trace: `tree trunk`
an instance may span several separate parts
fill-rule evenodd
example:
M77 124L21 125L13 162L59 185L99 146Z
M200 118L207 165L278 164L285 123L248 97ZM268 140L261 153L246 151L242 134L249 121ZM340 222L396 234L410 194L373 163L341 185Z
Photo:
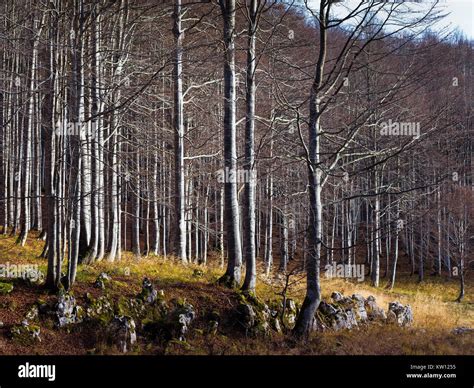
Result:
M256 86L255 82L256 62L256 57L255 48L256 44L257 14L258 5L256 0L251 0L249 7L248 46L247 51L247 71L246 94L246 112L245 135L245 171L248 172L244 188L244 218L246 221L244 224L244 234L243 239L244 243L246 268L245 277L242 290L254 293L256 285L256 249L255 228L256 224L255 217L256 210L255 197L255 188L256 184L255 173L255 152L254 147L255 125L255 104Z
M219 0L224 24L224 46L225 50L224 55L224 163L225 171L237 175L236 123L236 90L235 59L235 0ZM226 179L224 185L224 209L225 227L228 255L227 269L220 282L230 287L235 287L239 285L241 277L242 254L241 249L240 224L240 219L238 199L237 184L236 179Z

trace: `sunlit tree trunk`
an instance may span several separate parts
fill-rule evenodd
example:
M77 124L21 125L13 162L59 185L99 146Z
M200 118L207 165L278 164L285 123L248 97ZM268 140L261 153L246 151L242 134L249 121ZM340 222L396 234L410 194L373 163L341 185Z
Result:
M224 141L224 165L226 172L237 174L236 122L236 85L235 62L235 0L219 0L224 24ZM239 285L241 278L242 254L241 248L240 225L240 217L237 188L237 183L235 179L226 179L224 185L224 218L228 256L227 267L225 274L220 281L230 287L235 287Z

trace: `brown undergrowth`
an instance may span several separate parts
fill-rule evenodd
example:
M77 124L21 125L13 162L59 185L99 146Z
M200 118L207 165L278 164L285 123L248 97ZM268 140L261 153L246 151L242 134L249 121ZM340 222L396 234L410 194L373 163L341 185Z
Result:
M162 257L144 257L138 260L126 252L120 261L115 263L102 262L86 266L80 266L74 291L79 303L85 303L85 294L100 295L103 291L92 286L100 272L107 272L113 279L107 286L107 294L117 300L120 296L135 297L140 290L142 280L145 276L151 279L157 289L163 289L167 301L176 298L185 299L194 306L198 315L185 342L172 341L164 347L148 342L141 336L132 354L164 354L209 355L255 354L268 355L287 354L291 355L326 354L346 355L351 354L474 354L474 334L453 334L452 329L461 326L474 327L474 312L473 287L469 284L463 303L453 302L457 294L458 284L450 279L430 277L421 285L413 278L401 271L396 287L391 291L382 286L376 290L366 282L361 283L338 279L322 279L323 298L328 298L333 290L348 295L359 293L365 296L374 295L379 305L386 309L389 302L396 300L412 306L415 319L414 326L406 328L377 324L351 331L314 333L306 343L296 343L289 333L280 334L274 333L266 337L249 337L236 326L234 311L239 302L238 292L217 286L217 280L223 271L211 257L206 267L193 264L184 265ZM27 309L38 300L51 300L56 297L42 288L15 282L12 294L0 296L0 322L4 323L0 331L0 354L118 354L117 350L102 343L90 331L77 329L59 330L49 325L41 325L41 342L31 345L22 345L8 337L9 327L20 322ZM14 237L0 236L0 264L38 264L42 270L46 270L46 260L39 257L44 243L31 235L25 247L16 246ZM269 279L260 274L257 291L261 300L280 299L285 282L285 276L273 276ZM301 274L290 277L287 295L300 302L304 296L304 278ZM206 312L217 312L222 318L217 334L209 334L206 329Z

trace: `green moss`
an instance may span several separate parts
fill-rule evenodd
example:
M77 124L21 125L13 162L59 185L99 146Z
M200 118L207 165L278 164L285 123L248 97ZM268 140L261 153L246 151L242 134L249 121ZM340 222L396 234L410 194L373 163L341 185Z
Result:
M198 278L200 278L204 276L204 272L200 269L196 268L197 269L194 269L192 276Z
M239 284L232 278L228 275L225 274L217 280L217 283L222 286L232 289L237 289L239 286Z
M39 309L37 305L35 304L29 308L25 314L25 319L29 321L30 322L35 322L39 320Z
M41 341L39 336L40 334L40 327L37 325L14 325L10 330L10 334L13 339L22 345L27 346L37 342Z
M169 341L166 348L166 353L168 354L177 352L178 353L182 352L183 351L188 351L192 349L192 347L188 342L175 339Z
M114 308L108 296L101 296L95 300L89 293L86 298L89 300L89 305L87 306L86 313L87 318L91 319L96 320L104 325L108 324L114 316Z
M4 282L0 282L0 295L5 295L10 294L13 290L13 284Z
M117 315L122 316L127 316L131 317L135 320L141 320L146 314L146 308L142 300L133 298L128 298L121 296L118 300L115 306L115 311Z

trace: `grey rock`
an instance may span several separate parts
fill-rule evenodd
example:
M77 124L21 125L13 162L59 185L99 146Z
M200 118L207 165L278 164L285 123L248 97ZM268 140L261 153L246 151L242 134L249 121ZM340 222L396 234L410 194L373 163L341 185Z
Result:
M375 297L369 295L365 301L365 309L367 313L368 320L373 321L384 321L388 318L384 310L377 305Z
M193 306L185 301L182 305L176 307L174 311L173 310L171 314L173 323L175 328L174 332L174 336L178 338L181 341L185 341L185 336L189 330L190 325L195 318L196 317L196 313Z
M30 324L27 320L23 320L21 325L16 325L11 328L10 333L13 338L18 340L23 343L28 343L29 344L36 341L41 342L41 338L40 335L41 331L39 326Z
M354 311L349 309L350 310L343 311L341 310L334 316L333 327L334 330L341 330L345 329L350 330L358 326Z
M89 303L86 310L86 314L89 319L97 320L105 324L109 323L113 319L114 315L114 310L113 305L111 301L107 296L101 296L95 299L88 295L88 299Z
M365 302L366 302L364 297L358 294L352 294L352 299L354 303L354 309L356 320L359 322L364 322L364 323L368 321L368 316L367 312L365 308Z
M272 326L274 330L278 333L282 333L282 328L280 322L281 321L277 318L273 318L272 321Z
M343 299L343 295L341 293L337 292L333 292L331 295L331 299L335 302L338 302L342 300Z
M78 314L78 307L75 299L73 295L67 292L61 291L58 297L58 301L55 306L55 313L57 320L57 326L62 327L82 321L80 314Z
M287 311L288 311L292 313L296 313L297 311L297 309L296 304L294 300L290 298L286 299L286 307Z
M470 334L474 334L474 328L464 327L457 327L452 330L452 333L457 335Z
M403 306L400 302L397 301L389 303L387 318L388 323L395 323L401 326L410 326L413 322L413 313L410 305Z
M316 330L323 331L327 329L337 330L335 331L346 329L350 330L358 326L355 312L350 308L346 309L339 305L331 304L324 301L321 301L315 317L315 322L313 322L313 328ZM344 299L340 299L341 302Z
M283 320L282 322L284 327L291 329L295 326L296 322L297 314L297 308L296 304L294 300L290 298L286 300L285 307L285 311L283 316Z
M128 352L137 341L136 330L136 326L134 321L131 317L121 316L115 316L110 323L107 329L108 331L109 338L113 339L116 344L123 353Z
M101 273L100 273L96 280L94 284L94 287L102 289L105 289L106 284L111 281L111 278L107 273L103 272Z
M39 309L37 305L32 305L25 314L25 319L32 322L37 321L39 318Z
M218 329L219 325L219 322L215 320L210 320L208 324L208 331L207 329L208 334L212 334L213 335L217 334Z
M142 290L140 294L139 293L139 298L149 304L153 304L157 299L158 297L158 293L156 289L154 289L153 285L149 279L145 277L142 283Z
M256 320L257 315L256 314L253 307L250 304L246 303L242 303L238 306L237 310L238 316L238 323L247 331L254 327Z
M351 330L359 327L359 324L368 324L375 321L386 321L387 316L384 310L377 305L374 296L369 296L366 300L361 294L354 294L349 298L338 292L333 292L331 296L333 303L329 303L325 301L321 301L314 318L312 325L313 330L319 331L332 330L338 331L341 330ZM413 315L410 306L404 306L400 309L397 305L393 305L391 314L394 316L394 321L400 321L402 326L409 325L413 320Z
M318 309L323 315L328 316L332 316L336 314L337 314L337 308L336 308L331 304L328 303L324 301L321 301Z

